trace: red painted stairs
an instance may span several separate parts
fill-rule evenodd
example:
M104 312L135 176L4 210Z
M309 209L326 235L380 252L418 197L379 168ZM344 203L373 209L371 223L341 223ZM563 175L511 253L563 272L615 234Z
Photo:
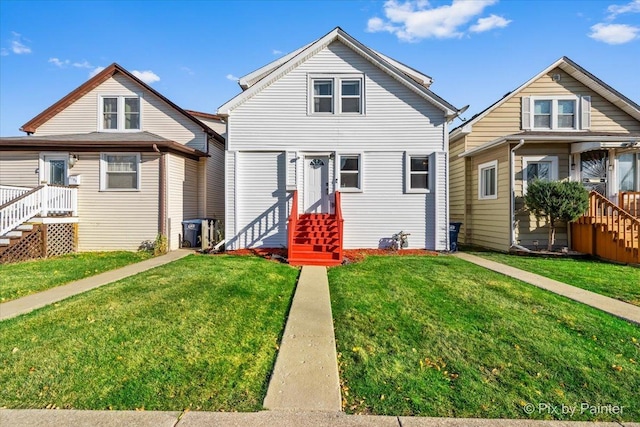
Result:
M292 213L289 219L289 236L288 260L290 265L310 265L331 266L340 265L343 259L342 246L342 227L343 221L340 208L340 196L336 191L336 214L297 214L297 192L293 194Z

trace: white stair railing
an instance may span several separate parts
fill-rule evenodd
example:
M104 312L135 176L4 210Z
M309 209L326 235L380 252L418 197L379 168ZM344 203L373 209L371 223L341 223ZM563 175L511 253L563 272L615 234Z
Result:
M26 193L32 190L32 188L26 187L0 185L0 206L1 206L18 197L21 195Z
M37 215L46 216L53 214L70 214L74 216L77 214L77 189L66 187L42 185L20 195L16 198L0 206L0 237Z

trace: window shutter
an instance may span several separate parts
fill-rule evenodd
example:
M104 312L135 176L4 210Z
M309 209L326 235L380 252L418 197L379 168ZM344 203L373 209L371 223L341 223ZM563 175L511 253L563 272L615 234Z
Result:
M591 117L590 113L591 107L591 96L581 96L581 129L589 130L591 126Z
M522 106L522 129L525 130L530 130L531 128L531 124L530 97L523 97L521 98Z

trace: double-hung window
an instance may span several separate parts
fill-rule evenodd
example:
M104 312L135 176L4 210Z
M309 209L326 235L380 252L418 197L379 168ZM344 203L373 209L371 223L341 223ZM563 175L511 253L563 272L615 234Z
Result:
M102 153L101 158L101 176L100 189L103 191L131 191L140 189L140 153Z
M478 199L497 199L498 189L497 179L498 177L498 163L496 160L478 165Z
M574 130L579 129L578 122L578 97L522 97L523 107L522 113L523 115L523 128L535 130ZM583 106L584 110L583 121L583 128L588 128L589 114L587 110L590 106L590 98L583 96Z
M522 158L523 188L523 194L526 193L527 185L535 180L553 181L558 179L558 156L526 156Z
M321 115L330 114L361 115L364 109L363 84L363 77L359 75L322 75L320 76L310 76L309 80L310 92L310 100L309 113Z
M636 191L640 190L640 156L633 153L625 153L619 155L617 159L618 191Z
M405 169L406 173L405 180L405 188L407 193L426 193L430 191L430 155L420 154L406 154L406 158Z
M141 129L141 104L139 96L100 96L100 115L99 122L100 130L107 131L136 131Z
M339 180L340 182L339 187L340 191L351 192L355 192L362 191L362 156L359 154L339 154Z

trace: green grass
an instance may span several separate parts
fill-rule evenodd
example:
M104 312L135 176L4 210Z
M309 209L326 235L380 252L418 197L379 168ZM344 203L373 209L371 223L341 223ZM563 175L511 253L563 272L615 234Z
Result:
M591 260L560 258L550 258L519 256L492 252L470 252L469 253L553 279L587 290L636 305L640 307L640 268Z
M89 252L77 253L40 260L9 264L0 264L0 302L5 302L68 283L77 280L144 260L152 257L151 253L144 251L135 252L119 251L112 252Z
M346 410L353 413L447 417L536 418L583 420L640 420L638 393L640 384L640 328L597 310L452 257L370 257L359 263L330 269L329 276L340 369ZM592 405L618 405L624 407L622 416L602 414L579 413L582 402ZM573 416L549 413L543 404L577 406L578 410ZM527 414L528 404L534 405L533 413Z
M190 256L23 316L0 323L0 407L15 408L137 409L162 410L253 411L261 408L298 272L295 268L258 258L223 256Z

